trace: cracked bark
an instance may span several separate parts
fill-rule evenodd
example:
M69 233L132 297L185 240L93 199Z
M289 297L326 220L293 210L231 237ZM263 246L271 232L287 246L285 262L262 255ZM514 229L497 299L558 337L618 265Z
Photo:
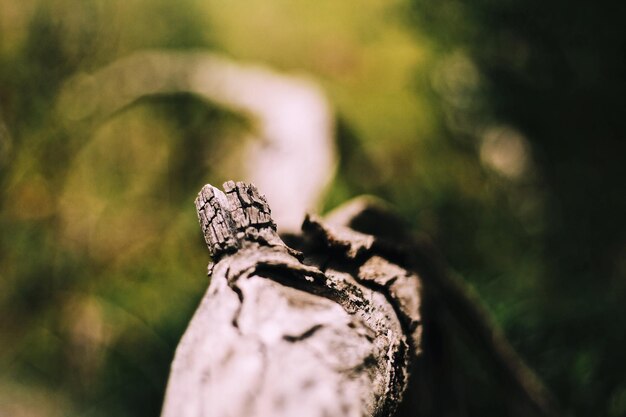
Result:
M277 233L267 202L254 186L230 181L224 184L224 192L209 185L203 188L196 201L200 224L214 263L209 269L212 276L209 288L178 347L172 368L162 415L166 417L205 416L390 416L395 411L408 384L409 370L420 344L419 307L419 278L398 266L367 255L368 236L346 229L326 226L320 219L307 219L310 232L299 238L300 252L287 246ZM403 303L395 304L388 291L404 292Z
M467 339L509 399L508 416L556 416L560 415L544 387L522 361L460 282L451 278L429 245L414 241L396 219L376 205L360 199L323 219L310 215L304 221L301 234L279 237L266 200L252 184L225 182L223 191L206 184L195 201L199 221L214 263L209 265L211 284L178 347L172 366L162 417L235 416L325 416L462 416L468 413L457 376L459 361L447 352L451 334L461 328L469 335Z

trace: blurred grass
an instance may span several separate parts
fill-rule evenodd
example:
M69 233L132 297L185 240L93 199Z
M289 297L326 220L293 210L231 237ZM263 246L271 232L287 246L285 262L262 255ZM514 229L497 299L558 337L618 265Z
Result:
M324 203L327 209L361 193L375 194L393 203L414 228L430 234L454 267L477 289L515 344L574 415L626 416L623 350L625 248L621 223L623 201L617 140L625 130L614 114L622 107L613 98L620 90L608 63L620 61L610 33L575 46L586 30L614 20L591 11L587 22L572 11L560 20L550 14L572 9L562 1L550 8L515 1L499 7L487 2L464 5L451 0L435 6L419 1L241 1L219 2L148 0L121 1L31 0L0 3L0 117L7 129L0 129L0 413L16 416L157 416L173 350L208 282L203 271L208 259L191 204L198 189L206 182L219 183L230 175L219 168L220 155L237 152L237 141L250 127L241 115L235 115L185 94L146 97L95 125L63 119L55 109L63 84L72 77L97 70L118 58L143 49L211 49L242 59L264 62L282 70L312 74L326 90L338 113L337 138L341 158L338 175ZM600 135L598 152L589 143L595 132ZM524 32L526 24L542 33L534 37ZM607 211L591 210L595 198ZM559 74L579 71L563 81ZM547 99L535 102L529 91ZM575 120L589 120L581 130Z

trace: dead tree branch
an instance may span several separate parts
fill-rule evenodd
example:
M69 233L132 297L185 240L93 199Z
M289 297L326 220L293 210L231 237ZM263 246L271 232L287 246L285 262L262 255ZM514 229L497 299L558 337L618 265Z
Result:
M266 200L252 184L226 182L223 192L207 184L195 201L202 230L215 264L210 264L211 283L175 354L162 417L233 416L267 417L272 416L468 416L465 394L468 383L459 379L462 362L449 348L460 337L484 370L492 375L499 394L506 398L506 416L560 417L560 413L548 391L521 359L465 284L454 277L428 242L416 240L395 216L383 207L360 198L323 219L311 215L305 219L301 234L279 237Z
M419 298L420 283L417 276L382 258L368 255L367 246L371 237L346 229L326 226L321 220L310 219L308 223L316 230L309 244L311 248L322 245L325 249L307 256L288 247L278 235L266 201L253 186L242 183L226 182L223 192L209 185L203 188L196 202L200 223L214 261L211 284L176 352L163 410L163 417L210 416L391 416L398 406L408 383L409 368L420 345Z

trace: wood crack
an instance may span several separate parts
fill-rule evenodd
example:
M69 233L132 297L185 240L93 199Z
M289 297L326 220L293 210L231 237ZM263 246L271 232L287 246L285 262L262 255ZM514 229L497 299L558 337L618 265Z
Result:
M316 333L314 332L316 332L324 326L320 324L317 324L312 327L304 332L298 335L285 335L284 334L283 339L291 343L298 342L302 341L310 337Z
M201 229L214 262L210 286L178 349L174 360L162 417L223 417L237 415L256 417L389 417L397 407L407 386L414 342L407 335L400 316L382 286L366 285L359 276L359 268L368 258L373 237L346 233L332 239L333 248L342 247L351 257L348 269L340 258L316 249L319 245L302 246L304 253L288 247L278 235L266 200L253 185L230 181L224 184L224 192L210 185L203 187L195 202ZM310 238L321 242L319 234Z

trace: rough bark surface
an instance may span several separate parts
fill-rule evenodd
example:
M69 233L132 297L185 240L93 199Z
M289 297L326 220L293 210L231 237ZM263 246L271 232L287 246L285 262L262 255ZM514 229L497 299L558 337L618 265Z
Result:
M281 416L325 417L336 416L389 416L394 413L408 384L410 369L421 345L420 296L421 283L417 275L371 251L374 237L337 225L329 225L317 217L305 220L304 235L292 239L303 252L288 247L278 235L266 200L252 184L226 182L223 192L209 185L204 187L195 202L204 236L215 263L208 269L212 277L209 288L179 345L173 362L162 417Z
M468 286L451 273L427 239L416 239L398 217L377 200L358 198L323 218L308 216L302 225L302 234L278 236L267 202L254 186L231 182L224 184L225 193L207 184L195 200L200 223L215 264L210 264L211 284L177 350L170 377L162 417L233 416L456 416L481 415L487 410L514 417L558 417L562 415L547 389L517 354ZM475 384L483 384L479 391L494 393L489 399L472 398ZM477 368L489 379L481 383L474 373Z
M427 236L414 234L387 204L375 198L365 196L356 198L328 214L325 219L325 228L337 224L354 232L371 237L366 244L368 254L378 256L420 276L420 325L412 337L419 336L421 351L412 370L412 379L396 417L420 416L435 417L483 415L499 415L515 417L562 417L563 413L549 391L513 348L471 287L452 272ZM402 291L390 294L398 305L406 305ZM478 367L487 377L488 381L482 381L474 375ZM486 398L473 398L475 392L492 394ZM305 222L304 229L312 227ZM461 344L464 352L458 351Z

